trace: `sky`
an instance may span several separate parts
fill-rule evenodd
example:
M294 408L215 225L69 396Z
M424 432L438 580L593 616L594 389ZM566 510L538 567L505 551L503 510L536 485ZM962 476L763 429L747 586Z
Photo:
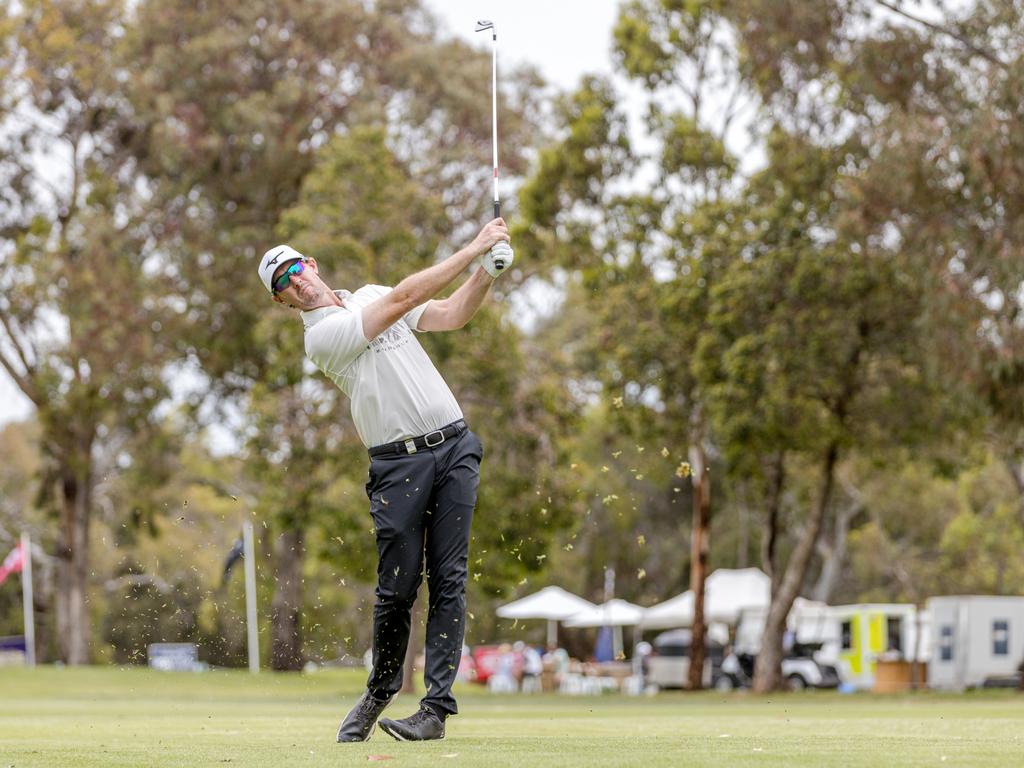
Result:
M0 372L0 425L11 421L22 420L32 413L33 407L7 375L6 372Z
M581 76L590 73L608 74L611 70L611 31L617 12L618 0L439 0L426 0L425 4L440 18L447 34L464 38L485 48L489 48L489 34L474 32L476 20L484 19L494 22L498 36L499 79L502 64L532 63L549 82L566 91L577 85ZM0 424L26 418L32 411L32 406L5 373L0 372ZM483 85L483 95L489 99L489 83Z
M426 0L425 4L439 17L452 35L484 43L488 41L488 33L474 33L475 23L480 18L494 22L498 38L499 79L502 62L514 63L527 62L534 64L549 81L563 89L573 88L584 73L611 73L611 33L619 4L618 0L476 0Z

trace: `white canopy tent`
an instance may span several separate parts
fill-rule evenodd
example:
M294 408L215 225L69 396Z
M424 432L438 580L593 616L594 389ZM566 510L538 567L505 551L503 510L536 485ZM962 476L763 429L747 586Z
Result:
M567 627L631 626L638 624L644 613L644 607L620 599L614 598L604 603L589 608L575 614L565 621Z
M620 599L614 598L602 604L580 612L574 615L565 622L566 626L573 627L601 627L608 626L613 628L613 655L617 659L622 657L624 649L622 635L622 626L634 626L639 623L644 613L644 607Z
M716 623L735 625L743 612L753 609L767 608L770 603L771 579L758 568L741 569L718 569L708 576L705 583L704 617L707 624ZM679 595L645 610L640 623L644 629L686 627L692 625L694 613L694 596L691 589Z
M499 617L513 619L547 619L547 641L549 646L557 644L557 623L579 613L597 607L592 603L557 586L549 586L537 592L500 607L496 611Z
M640 623L644 629L652 629L671 628L688 626L692 624L694 611L694 595L691 589L677 596L648 608L644 612Z

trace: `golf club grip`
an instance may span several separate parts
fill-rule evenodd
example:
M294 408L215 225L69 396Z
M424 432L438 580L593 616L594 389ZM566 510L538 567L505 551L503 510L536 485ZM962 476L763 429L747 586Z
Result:
M492 256L494 266L500 270L505 268L505 261L501 258ZM494 218L500 218L500 200L494 200Z

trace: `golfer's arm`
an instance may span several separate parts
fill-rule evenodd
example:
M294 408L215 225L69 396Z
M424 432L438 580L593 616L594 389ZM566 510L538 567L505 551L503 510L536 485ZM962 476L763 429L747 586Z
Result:
M462 328L477 312L487 295L494 280L482 267L478 267L468 280L447 299L430 301L418 320L418 329L422 331L446 331Z
M463 272L478 254L467 247L438 263L406 278L396 285L388 294L365 307L362 312L363 332L367 340L372 340L383 331L412 309L426 302L448 285Z

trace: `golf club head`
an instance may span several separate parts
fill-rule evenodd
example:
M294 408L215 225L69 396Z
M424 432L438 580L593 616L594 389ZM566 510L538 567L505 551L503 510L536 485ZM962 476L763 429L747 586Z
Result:
M476 23L477 25L475 31L477 32L484 31L490 29L494 29L494 23L488 20L480 20Z

